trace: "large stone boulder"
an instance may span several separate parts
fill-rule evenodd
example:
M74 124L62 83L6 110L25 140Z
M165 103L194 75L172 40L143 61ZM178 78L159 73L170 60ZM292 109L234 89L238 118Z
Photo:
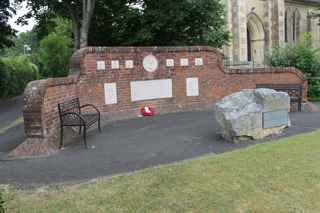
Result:
M289 112L290 110L290 98L288 94L284 92L280 92L270 89L247 89L233 94L224 98L223 100L217 103L215 108L216 118L223 131L222 133L224 138L229 141L236 142L249 139L261 139L270 135L279 134L286 128L290 126Z

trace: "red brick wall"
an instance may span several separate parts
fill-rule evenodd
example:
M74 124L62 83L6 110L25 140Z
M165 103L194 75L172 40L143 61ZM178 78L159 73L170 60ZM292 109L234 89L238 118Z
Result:
M27 87L24 94L24 105L23 112L25 131L26 136L25 141L9 154L14 157L27 156L46 156L54 153L57 151L58 143L57 144L58 138L59 122L57 104L66 100L77 97L77 83L79 80L79 76L75 75L70 75L69 77L44 80L30 82Z
M26 141L14 151L12 155L36 155L49 154L57 150L59 123L57 104L64 101L78 96L82 104L89 103L96 105L102 112L104 121L108 121L136 117L139 113L139 108L146 104L154 106L158 114L182 111L213 109L213 103L230 94L242 89L255 88L257 84L269 84L273 83L290 84L302 84L306 87L306 82L300 72L294 69L279 69L235 70L224 71L221 55L214 49L207 47L151 47L149 48L85 48L75 53L71 61L73 74L66 78L51 79L33 82L28 85L25 94L25 103L24 112ZM131 101L130 81L151 80L157 79L172 79L173 98L134 102ZM105 105L104 84L117 82L118 105ZM186 77L199 77L199 97L186 97ZM159 65L158 69L153 73L146 72L142 64L143 58L151 53L158 59ZM103 71L97 71L97 60L104 60L107 68ZM121 69L111 70L111 60L119 60ZM125 60L134 60L134 69L126 69L124 65ZM189 58L189 67L180 67L180 58ZM170 68L166 67L166 59L174 59L176 65ZM195 66L194 62L195 58L203 58L204 66Z
M125 52L116 52L111 54L107 53L96 53L95 49L87 50L93 52L87 54L84 59L85 69L81 70L82 80L79 84L79 93L81 102L86 103L92 103L99 107L106 115L110 119L117 119L119 113L125 117L135 117L139 112L139 108L145 104L149 104L155 106L158 113L162 113L185 110L187 108L199 107L203 109L203 104L205 105L213 102L212 85L214 84L215 76L214 70L207 69L210 66L194 66L194 58L202 57L205 64L209 63L209 54L208 50L200 51L197 49L192 49L192 51L181 51L174 49L161 48L155 49L146 49L133 49L133 51L126 51L126 49L121 49ZM145 80L154 80L157 79L172 79L173 89L173 98L154 100L149 101L131 102L130 85L130 81ZM104 90L104 83L112 83L117 82L118 101L118 105L105 105ZM186 97L186 77L199 77L200 97ZM159 67L157 71L153 73L146 72L142 65L143 57L151 53L159 60ZM106 61L106 71L96 71L96 60L102 60ZM218 65L218 54L212 54L210 59L214 69L218 70L217 63ZM125 69L124 64L124 60L135 60L134 69ZM111 70L111 60L120 60L120 70ZM181 58L188 58L190 66L186 67L182 67L178 64ZM166 68L166 59L175 59L175 68Z

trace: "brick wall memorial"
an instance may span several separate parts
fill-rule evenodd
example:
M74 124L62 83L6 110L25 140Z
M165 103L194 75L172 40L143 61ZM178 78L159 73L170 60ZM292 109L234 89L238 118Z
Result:
M59 136L59 121L57 103L73 98L79 97L82 104L90 103L96 105L102 112L103 121L106 122L137 117L140 113L140 107L147 105L153 106L158 114L186 111L205 110L213 110L213 103L230 94L245 88L255 88L257 84L300 84L306 88L307 84L300 71L293 68L279 69L275 68L248 70L224 69L222 57L217 50L209 47L121 47L114 48L97 47L89 47L77 51L73 56L71 62L71 72L68 77L42 80L29 83L25 91L24 117L26 140L10 154L14 156L48 155L57 151ZM306 101L306 91L304 97Z

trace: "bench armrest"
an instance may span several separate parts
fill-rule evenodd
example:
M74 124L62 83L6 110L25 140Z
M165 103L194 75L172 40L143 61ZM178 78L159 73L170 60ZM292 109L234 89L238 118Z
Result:
M97 107L91 104L87 104L80 106L80 109L88 107L90 107L94 109L95 109L95 110L100 116L100 112Z

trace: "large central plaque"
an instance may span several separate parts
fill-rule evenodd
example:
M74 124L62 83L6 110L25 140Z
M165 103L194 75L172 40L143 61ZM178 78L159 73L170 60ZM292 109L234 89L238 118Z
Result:
M160 80L156 80L138 81L134 81L130 82L131 92L131 100L134 101L139 101L157 99L168 98L172 98L172 80L170 79L164 79Z
M263 128L266 129L270 128L279 127L284 125L288 125L289 119L289 115L287 110L277 110L279 111L265 112L263 114Z

